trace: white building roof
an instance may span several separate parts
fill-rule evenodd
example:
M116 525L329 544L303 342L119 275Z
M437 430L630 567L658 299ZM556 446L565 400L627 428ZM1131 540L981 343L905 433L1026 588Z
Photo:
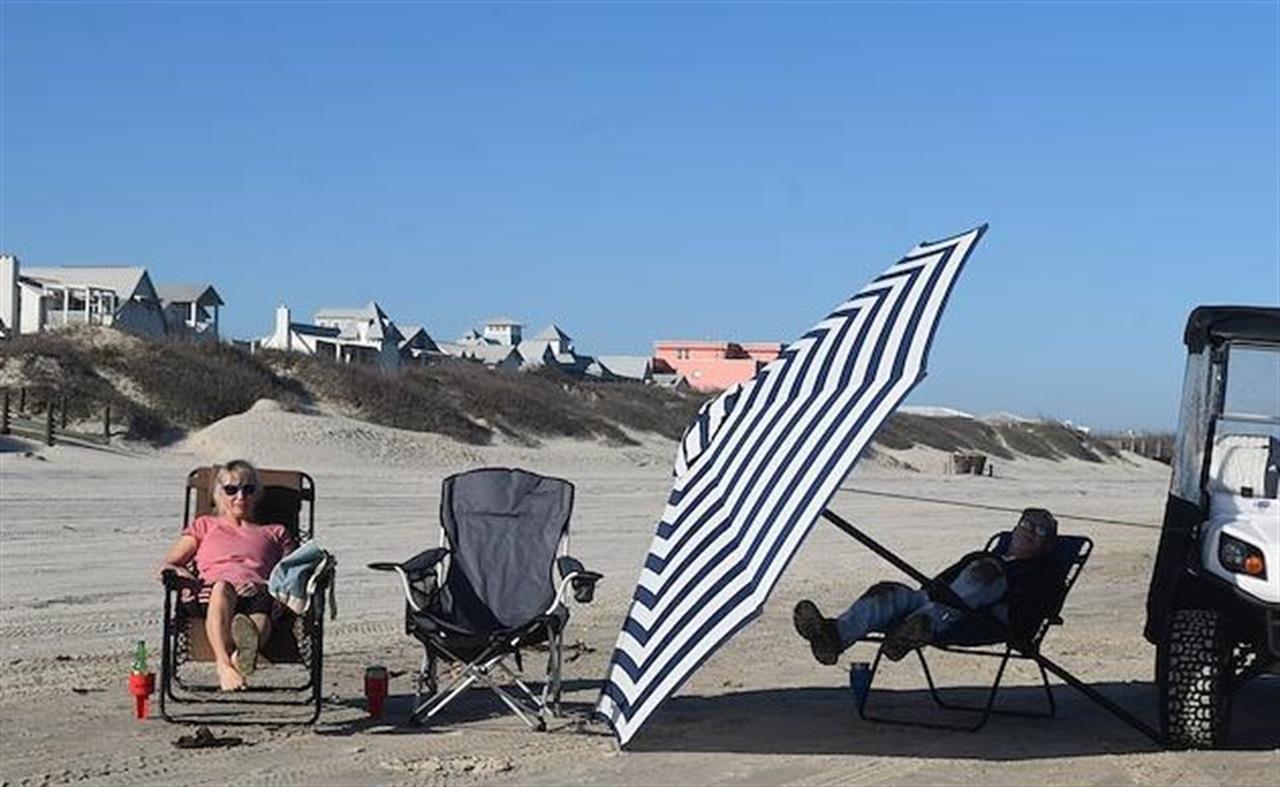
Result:
M361 307L324 307L316 311L313 320L318 323L325 320L335 321L361 321L371 323L368 338L372 340L380 340L397 334L398 330L380 307L374 300Z
M606 370L617 377L639 380L644 380L650 375L652 361L649 356L631 355L603 355L596 357L596 361Z
M556 325L554 323L549 325L532 338L535 340L558 341L568 343L572 342L571 337Z
M157 298L155 289L150 280L145 268L137 266L23 266L19 272L22 277L34 280L45 285L84 288L89 287L114 291L120 298L130 298L136 295L153 299Z
M506 361L509 357L514 356L517 363L523 360L521 354L514 346L508 345L487 345L462 346L459 357L467 358L480 361L490 366L496 365Z

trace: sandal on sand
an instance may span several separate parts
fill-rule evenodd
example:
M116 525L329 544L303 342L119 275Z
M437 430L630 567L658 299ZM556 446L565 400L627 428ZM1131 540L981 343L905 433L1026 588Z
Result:
M231 628L235 651L233 655L233 662L237 670L243 675L247 676L253 673L256 669L259 644L259 633L257 628L248 616L242 614L238 614L233 617Z
M193 735L181 736L172 742L173 747L183 749L216 748L226 748L240 745L244 742L242 738L233 736L219 737L214 736L207 726L199 726Z

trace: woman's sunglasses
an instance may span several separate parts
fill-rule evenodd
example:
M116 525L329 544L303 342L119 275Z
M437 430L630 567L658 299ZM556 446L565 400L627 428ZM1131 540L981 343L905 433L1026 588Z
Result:
M254 484L223 484L221 487L222 492L228 497L235 497L242 492L246 496L252 496L256 491L258 487Z

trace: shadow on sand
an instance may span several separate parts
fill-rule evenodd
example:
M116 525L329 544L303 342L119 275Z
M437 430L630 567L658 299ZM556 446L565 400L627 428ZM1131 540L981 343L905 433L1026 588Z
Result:
M1057 718L1033 720L994 716L985 728L974 733L931 730L861 721L848 688L800 688L746 691L711 697L677 697L665 704L627 748L637 751L726 752L761 754L850 754L936 758L963 758L1001 761L1158 751L1158 746L1069 687L1056 685ZM1248 684L1237 701L1228 749L1267 750L1280 747L1280 724L1276 724L1280 700L1280 679L1257 679ZM938 710L926 690L876 690L872 696L878 714L919 720L965 722L974 717ZM1095 684L1095 688L1154 725L1156 690L1149 682ZM997 707L1039 709L1043 700L1042 690L1034 685L1002 688ZM977 686L943 690L946 700L973 703L985 696L985 689Z
M387 697L382 719L361 718L334 724L321 723L316 730L318 735L343 737L364 733L376 735L422 734L457 732L464 725L500 720L511 724L513 729L523 728L523 724L490 690L474 688L463 693L437 714L428 725L420 725L409 721L415 702L413 694L394 694ZM573 727L589 733L607 734L604 728L586 728L601 686L599 680L565 680L564 695L561 705L562 718L549 720L549 730ZM362 710L366 708L364 698L346 698L329 703L329 707L339 707ZM530 686L537 690L541 687L535 683Z

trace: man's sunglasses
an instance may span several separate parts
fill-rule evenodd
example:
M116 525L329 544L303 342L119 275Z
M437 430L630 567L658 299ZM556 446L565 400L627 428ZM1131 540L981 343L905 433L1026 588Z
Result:
M245 496L252 496L257 490L256 484L223 484L221 487L222 492L228 497L235 497L242 492Z
M1046 523L1038 522L1032 522L1028 520L1023 520L1018 523L1018 527L1028 531L1038 537L1047 537L1053 534L1053 526Z

